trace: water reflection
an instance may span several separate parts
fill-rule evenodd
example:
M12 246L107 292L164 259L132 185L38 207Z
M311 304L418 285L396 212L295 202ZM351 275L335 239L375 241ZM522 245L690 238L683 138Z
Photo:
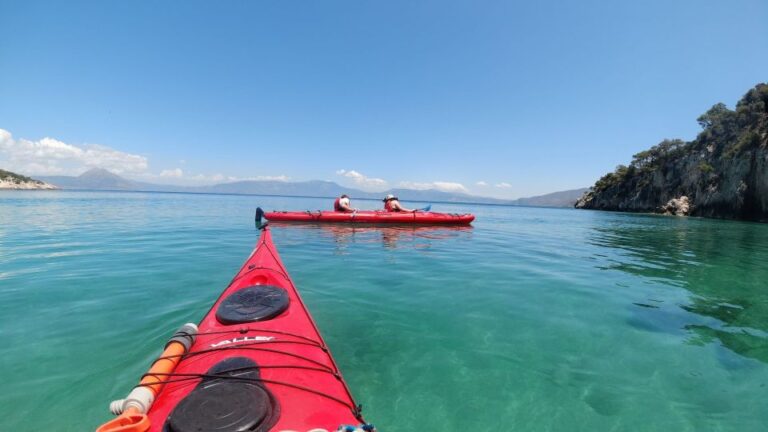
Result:
M332 237L338 251L344 251L348 245L355 243L365 243L380 242L384 248L393 249L404 247L412 248L429 249L432 241L466 237L472 232L472 226L389 226L365 224L332 224L304 223L270 222L273 227L290 228L319 231L323 235Z
M590 243L601 248L600 268L617 270L641 277L658 290L659 286L673 286L685 289L690 295L677 299L673 293L649 294L646 299L634 303L629 325L646 330L689 334L688 344L703 345L716 341L723 347L742 356L768 363L768 243L768 225L723 221L704 221L692 219L628 216L591 229ZM653 296L661 296L667 299L658 299Z

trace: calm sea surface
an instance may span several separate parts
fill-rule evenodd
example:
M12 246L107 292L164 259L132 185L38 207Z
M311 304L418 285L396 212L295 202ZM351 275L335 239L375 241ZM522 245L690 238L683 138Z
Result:
M474 212L478 219L470 229L357 228L336 226L274 226L273 237L284 262L320 328L367 418L383 431L768 431L768 225L736 222L555 209L434 204L434 211ZM257 237L252 218L256 204L269 209L327 209L330 200L273 197L97 192L0 192L0 431L88 431L109 418L108 401L125 396L180 323L199 320L250 253ZM372 208L381 203L357 201L358 206Z

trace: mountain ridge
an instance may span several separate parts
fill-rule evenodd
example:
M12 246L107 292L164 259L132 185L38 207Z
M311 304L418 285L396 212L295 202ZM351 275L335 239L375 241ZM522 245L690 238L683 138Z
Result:
M397 196L404 201L415 201L509 205L522 205L552 207L571 207L586 188L557 192L539 196L508 200L441 191L433 189L423 190L396 188L381 192L368 192L339 185L333 181L317 180L294 182L271 180L247 180L203 186L179 186L148 183L126 179L105 169L94 168L78 176L44 176L39 178L65 189L77 189L159 192L208 193L255 195L305 196L331 198L346 194L358 199L380 199L385 195L390 193Z

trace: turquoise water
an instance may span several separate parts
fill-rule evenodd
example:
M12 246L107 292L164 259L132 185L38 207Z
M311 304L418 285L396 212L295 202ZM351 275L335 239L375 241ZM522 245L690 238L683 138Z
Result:
M556 209L435 204L435 211L474 212L479 217L471 229L396 229L274 225L273 234L276 245L368 419L384 431L765 431L768 420L768 227L761 224ZM108 401L125 395L180 323L198 320L244 261L256 240L251 214L257 204L269 209L314 209L328 207L327 199L97 192L0 192L0 368L4 390L0 394L0 431L88 431L109 418ZM374 207L377 202L356 202L362 207Z

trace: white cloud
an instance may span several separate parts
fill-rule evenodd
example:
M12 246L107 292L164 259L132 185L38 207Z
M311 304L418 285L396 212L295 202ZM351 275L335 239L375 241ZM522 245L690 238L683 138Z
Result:
M159 181L163 183L168 182L172 184L193 186L208 185L222 183L245 181L289 181L291 178L285 175L267 176L256 176L242 177L226 175L221 173L209 174L193 174L185 172L180 168L162 170L159 175L149 173L145 173L139 176L146 181Z
M77 175L90 168L103 168L118 174L139 174L145 172L148 168L148 161L146 157L123 152L102 145L88 145L76 146L48 137L35 141L24 139L15 140L10 132L0 129L0 162L9 169L30 175Z
M480 181L476 182L476 185L481 187L485 187L488 186L488 183L484 181Z
M416 182L402 181L398 186L409 189L423 190L434 189L446 192L451 192L468 193L468 189L460 183L440 181L428 182Z
M182 169L178 168L174 168L176 169L169 170L165 170L161 171L160 176L161 177L181 178L184 174Z
M512 186L512 185L506 182L503 182L496 184L495 187L500 188L511 188Z
M433 183L438 190L450 192L464 192L464 193L468 192L467 188L461 184L462 183L437 181Z
M251 177L240 179L243 180L247 180L268 181L280 181L285 182L290 180L290 177L283 175L271 176L265 175L267 176L261 176Z
M0 167L26 175L78 175L91 168L103 168L120 175L141 180L184 185L199 185L249 180L289 181L289 177L284 175L265 175L249 177L226 176L220 173L212 174L191 174L180 168L164 169L159 174L148 171L149 162L146 157L119 151L102 145L73 145L48 137L35 141L23 139L15 139L9 131L0 128ZM181 159L178 164L186 166L186 159Z
M404 181L399 182L399 186L403 188L410 189L421 190L434 189L434 185L432 183L416 182Z
M378 178L374 178L368 177L354 170L347 170L341 169L336 171L336 174L350 179L357 185L367 189L379 189L386 188L387 184L385 180Z

